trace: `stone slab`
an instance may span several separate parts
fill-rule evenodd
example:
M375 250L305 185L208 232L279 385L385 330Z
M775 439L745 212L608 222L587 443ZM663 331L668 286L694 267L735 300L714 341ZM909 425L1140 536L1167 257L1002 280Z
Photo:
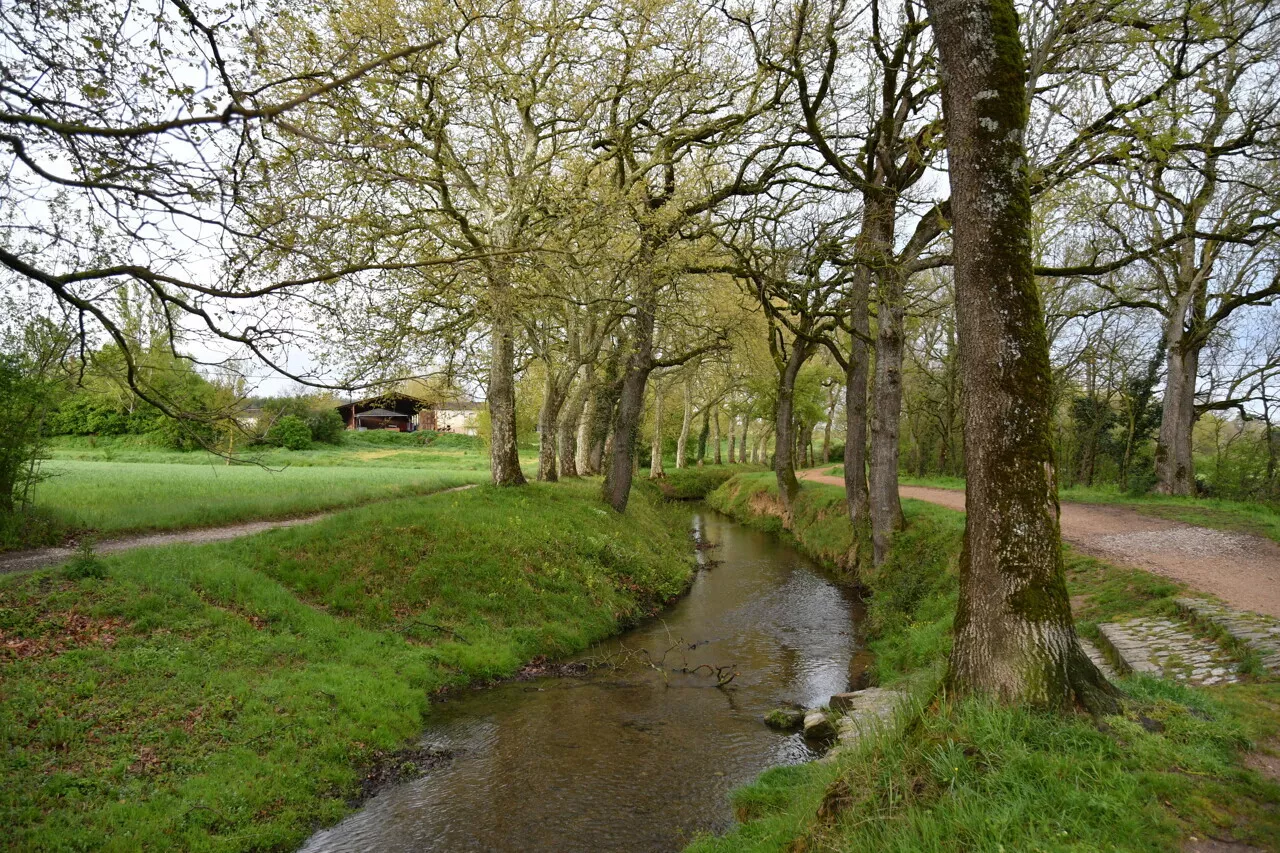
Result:
M1215 643L1192 634L1183 627L1169 620L1149 618L1131 620L1121 623L1106 623L1098 626L1106 651L1120 672L1140 672L1195 685L1212 685L1240 681L1236 661Z
M1176 599L1175 603L1184 614L1193 619L1222 630L1239 643L1258 654L1264 667L1271 673L1280 673L1280 621L1260 614L1233 609L1213 600L1189 597Z

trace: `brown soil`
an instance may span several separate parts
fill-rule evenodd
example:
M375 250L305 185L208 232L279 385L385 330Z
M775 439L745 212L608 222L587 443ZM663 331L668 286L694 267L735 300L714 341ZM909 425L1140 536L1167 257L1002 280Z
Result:
M1087 504L1061 503L1061 526L1063 538L1081 551L1120 564L1142 569L1179 581L1192 588L1218 596L1234 607L1280 618L1280 543L1246 534L1215 530L1149 516L1123 507ZM928 487L900 486L900 495L961 511L965 510L964 491ZM843 486L843 479L812 470L799 473L804 480Z

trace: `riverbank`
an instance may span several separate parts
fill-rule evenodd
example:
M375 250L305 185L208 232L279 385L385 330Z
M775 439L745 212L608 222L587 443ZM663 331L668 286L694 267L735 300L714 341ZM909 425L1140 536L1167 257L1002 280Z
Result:
M506 490L487 487L348 510L314 524L217 544L149 549L0 580L0 790L0 817L7 849L287 850L349 811L365 774L419 733L431 695L464 684L509 676L534 657L570 655L652 612L685 588L693 568L685 513L638 489L624 517L607 510L598 500L598 482L584 481Z
M880 685L907 687L928 700L903 728L866 738L836 761L773 769L733 796L742 825L727 837L702 839L689 848L694 851L851 850L1210 850L1204 839L1251 844L1254 849L1275 850L1280 838L1280 785L1257 768L1274 767L1280 744L1280 682L1247 674L1239 684L1194 689L1144 675L1118 679L1127 696L1125 713L1102 720L997 707L976 701L953 702L938 691L949 647L964 515L935 506L904 500L908 523L885 566L858 578L868 590L870 647L878 654L874 671ZM1173 616L1182 586L1144 572L1120 568L1067 551L1068 583L1081 635L1097 638L1099 624L1137 616ZM796 507L795 543L816 558L837 563L851 536L840 487L806 483ZM708 503L749 525L779 532L774 478L768 474L736 477L708 497Z

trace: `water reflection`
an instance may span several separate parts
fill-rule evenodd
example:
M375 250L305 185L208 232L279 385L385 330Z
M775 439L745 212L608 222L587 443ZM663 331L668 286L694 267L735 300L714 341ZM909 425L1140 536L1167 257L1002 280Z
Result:
M659 619L590 652L625 662L617 670L598 670L581 679L547 679L464 693L435 710L423 740L455 751L455 760L420 779L384 791L343 823L312 836L303 851L657 851L678 849L697 832L724 830L733 820L726 794L770 766L809 759L813 753L799 735L780 735L762 726L761 715L788 700L813 705L846 688L864 658L852 633L859 607L849 591L831 582L798 552L714 514L700 513L693 518L694 530L719 547L710 553L717 562L699 574L689 594ZM709 668L738 673L728 688L718 689Z

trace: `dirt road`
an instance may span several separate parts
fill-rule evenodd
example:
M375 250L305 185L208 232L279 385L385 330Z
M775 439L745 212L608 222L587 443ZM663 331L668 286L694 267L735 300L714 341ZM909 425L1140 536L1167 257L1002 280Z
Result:
M1063 538L1081 551L1120 564L1142 569L1185 583L1192 588L1218 596L1235 607L1280 618L1280 544L1261 537L1198 527L1145 515L1126 508L1104 505L1061 503L1061 526ZM911 486L901 486L899 495L963 511L965 507L963 491ZM822 474L820 469L800 472L801 479L843 486L843 478Z

